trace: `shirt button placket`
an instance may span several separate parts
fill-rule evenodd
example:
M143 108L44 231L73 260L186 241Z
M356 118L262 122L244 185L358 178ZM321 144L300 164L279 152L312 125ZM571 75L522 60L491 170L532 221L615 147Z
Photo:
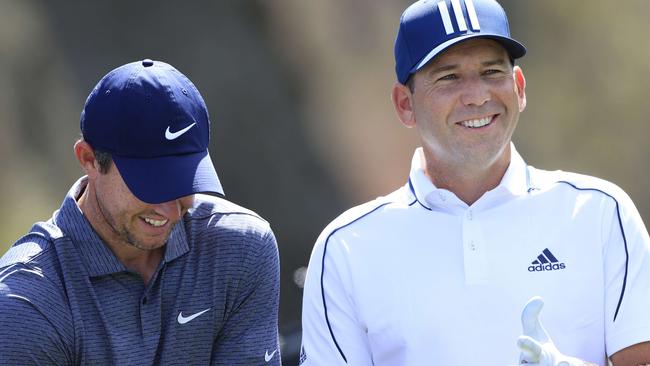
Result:
M469 247L471 251L476 251L476 245L474 241L470 241L469 243Z
M476 220L476 216L473 209L469 208L462 216L462 238L464 258L464 268L466 284L477 284L485 281L487 277L487 260L485 250L482 245L483 241L480 223Z
M154 358L160 337L161 325L160 302L160 295L157 288L148 289L141 299L140 313L141 317L141 328L143 337L145 352Z

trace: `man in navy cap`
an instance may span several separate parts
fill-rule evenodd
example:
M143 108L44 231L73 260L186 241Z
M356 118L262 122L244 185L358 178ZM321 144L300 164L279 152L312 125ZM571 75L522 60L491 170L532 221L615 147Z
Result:
M27 235L18 240L0 260L0 365L54 364L59 365L155 365L178 364L225 365L280 364L277 319L279 296L279 261L276 241L268 223L253 212L223 199L223 190L208 153L210 121L204 100L192 82L171 65L149 59L120 66L102 78L88 97L81 116L82 137L74 146L75 154L85 174L71 188L59 209L49 221L35 224Z
M505 10L494 0L420 0L404 10L395 43L396 78L391 97L400 122L417 131L422 145L414 153L409 176L404 186L393 193L347 211L325 229L314 246L304 288L302 365L504 365L523 364L550 366L606 365L609 359L616 366L650 364L650 238L630 198L617 186L596 178L571 173L542 171L526 164L510 140L526 103L524 73L513 61L525 55L525 46L510 37Z

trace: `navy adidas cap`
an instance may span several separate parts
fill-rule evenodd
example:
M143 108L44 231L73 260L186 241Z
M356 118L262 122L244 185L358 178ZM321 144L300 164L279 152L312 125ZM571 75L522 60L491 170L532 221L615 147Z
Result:
M209 155L208 148L210 133L210 122L207 107L198 90L188 78L172 66L163 62L146 59L124 65L115 69L102 78L88 97L81 115L81 130L84 138L94 149L110 153L117 168L129 189L139 200L153 204L165 202L196 193L209 193L223 195L223 190Z
M517 59L525 55L526 49L522 44L510 37L508 20L504 10L495 0L420 0L408 7L402 14L394 49L397 79L400 83L405 84L410 76L424 66L437 55L456 43L469 39L478 37L489 38L499 42L507 51L512 59Z

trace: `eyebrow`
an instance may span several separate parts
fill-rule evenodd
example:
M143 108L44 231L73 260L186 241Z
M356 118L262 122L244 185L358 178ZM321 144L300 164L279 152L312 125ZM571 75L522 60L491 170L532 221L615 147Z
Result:
M505 65L506 63L506 59L500 58L499 59L489 60L491 61L486 61L482 63L482 66L490 66L501 65Z
M432 69L427 73L431 75L456 69L460 66L457 64L446 64L448 65L443 65ZM481 65L484 67L506 65L506 59L502 58L498 58L496 59L490 60L482 62Z

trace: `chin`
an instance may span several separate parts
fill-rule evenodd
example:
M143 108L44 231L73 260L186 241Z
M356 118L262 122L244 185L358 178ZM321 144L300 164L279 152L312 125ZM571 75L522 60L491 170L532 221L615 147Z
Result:
M158 243L154 244L145 244L139 243L133 244L135 247L141 250L146 251L153 251L161 248L164 247L166 242L165 243L159 244Z
M147 238L150 240L144 240L140 238L130 237L128 241L129 244L138 249L145 251L152 251L164 247L168 240L169 236L167 234L163 240L152 240L151 238Z

